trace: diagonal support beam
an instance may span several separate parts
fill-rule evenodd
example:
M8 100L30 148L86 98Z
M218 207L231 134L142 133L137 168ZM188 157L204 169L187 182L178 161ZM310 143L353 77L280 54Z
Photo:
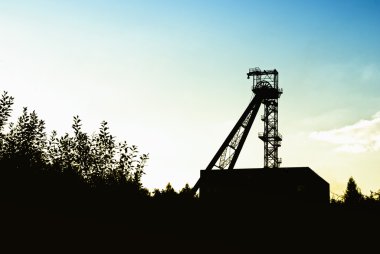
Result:
M223 143L213 158L207 166L206 170L211 170L215 167L222 169L233 169L235 165L244 144L258 111L263 100L262 96L256 94L244 112ZM199 179L191 191L195 194L200 187L201 179ZM217 163L219 160L219 166ZM229 151L229 153L226 152Z

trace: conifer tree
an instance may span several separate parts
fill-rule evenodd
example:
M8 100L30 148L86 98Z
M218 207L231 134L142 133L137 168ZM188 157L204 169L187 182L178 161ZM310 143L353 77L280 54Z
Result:
M364 199L364 197L360 189L357 185L353 177L350 177L348 181L346 190L343 197L344 201L345 204L349 206L356 206L360 204Z

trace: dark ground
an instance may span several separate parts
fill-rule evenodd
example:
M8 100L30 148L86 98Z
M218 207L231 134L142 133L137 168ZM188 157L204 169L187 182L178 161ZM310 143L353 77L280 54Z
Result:
M145 207L147 210L119 213L110 211L104 212L100 209L95 213L87 211L77 211L73 209L69 212L52 211L47 208L27 208L4 202L1 208L1 253L191 253L275 253L279 252L294 253L376 253L380 251L380 213L373 210L332 208L309 208L285 209L278 206L259 210L250 208L239 209L215 207L209 208L193 207L192 209L176 207Z

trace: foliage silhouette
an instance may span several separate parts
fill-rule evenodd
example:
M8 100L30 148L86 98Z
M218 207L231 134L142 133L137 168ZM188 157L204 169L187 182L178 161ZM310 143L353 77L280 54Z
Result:
M59 138L55 130L48 137L45 131L45 122L39 118L35 111L29 112L27 108L23 109L22 115L18 118L16 123L8 123L14 99L5 92L3 92L0 102L0 165L2 177L1 186L1 192L7 200L21 204L28 204L65 207L70 207L74 204L86 209L94 206L117 205L143 199L149 197L149 191L143 187L141 180L146 162L149 158L148 154L140 154L136 145L129 146L126 142L116 142L115 137L110 134L107 122L103 121L98 132L90 136L82 130L81 120L78 116L74 117L72 126L74 135L65 134ZM4 130L7 124L9 129Z
M345 204L349 206L357 206L364 201L364 197L357 185L353 177L350 177L348 181L346 190L343 197L344 201Z
M25 107L15 123L9 123L14 99L4 91L0 100L0 193L5 209L1 210L1 218L28 218L32 221L37 221L34 227L42 227L39 223L49 216L47 211L53 211L52 216L57 222L57 218L72 218L67 221L63 220L62 224L68 223L70 229L62 232L57 238L64 238L73 234L84 243L95 239L95 234L101 234L101 242L107 239L114 244L116 238L123 243L126 230L145 245L155 237L170 243L185 239L194 239L194 234L206 240L219 239L218 245L210 244L214 252L217 245L220 250L225 250L222 243L230 243L236 236L235 243L241 244L243 240L247 240L247 247L252 248L251 239L257 244L271 234L268 229L276 229L282 240L288 235L291 241L297 237L307 242L309 235L303 232L313 233L331 226L345 229L345 225L362 230L362 225L374 225L378 216L367 213L357 215L356 224L350 211L354 208L380 208L380 192L373 192L368 196L363 195L352 177L348 181L346 192L341 200L331 199L331 210L305 210L279 211L280 206L270 206L259 209L261 204L245 200L253 206L244 211L235 206L203 206L198 196L194 197L188 183L177 193L169 182L163 190L156 189L151 193L141 184L145 166L149 158L149 154L140 154L137 147L124 142L117 142L115 137L110 133L108 123L103 120L97 133L90 135L82 130L82 121L78 116L74 116L72 126L72 134L66 133L60 137L55 130L46 135L45 122L39 118L35 111L30 112ZM85 224L86 230L76 233L70 228ZM119 225L110 228L98 221ZM147 237L147 231L154 231L153 237ZM9 228L15 228L14 221L10 220ZM329 239L337 235L326 235ZM51 228L45 232L45 237Z

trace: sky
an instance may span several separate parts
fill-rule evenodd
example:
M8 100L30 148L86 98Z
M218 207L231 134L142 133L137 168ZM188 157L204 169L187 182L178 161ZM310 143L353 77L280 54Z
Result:
M60 135L70 132L73 116L79 114L88 133L96 132L103 120L109 123L111 133L119 140L138 146L141 153L149 153L149 157L142 183L149 189L164 188L169 181L177 191L188 182L192 187L199 178L200 170L206 167L252 98L251 83L246 77L249 68L277 69L279 73L279 86L284 90L279 102L279 131L284 136L279 152L284 167L308 166L329 183L332 194L342 195L350 176L354 178L364 194L380 190L380 7L380 2L371 0L263 1L223 0L219 1L183 0L140 1L94 0L0 1L0 89L15 97L14 116L20 115L23 107L33 110L44 120L48 131L57 130ZM257 132L262 131L263 125L259 118L255 121L235 168L263 167L263 142L257 138Z

